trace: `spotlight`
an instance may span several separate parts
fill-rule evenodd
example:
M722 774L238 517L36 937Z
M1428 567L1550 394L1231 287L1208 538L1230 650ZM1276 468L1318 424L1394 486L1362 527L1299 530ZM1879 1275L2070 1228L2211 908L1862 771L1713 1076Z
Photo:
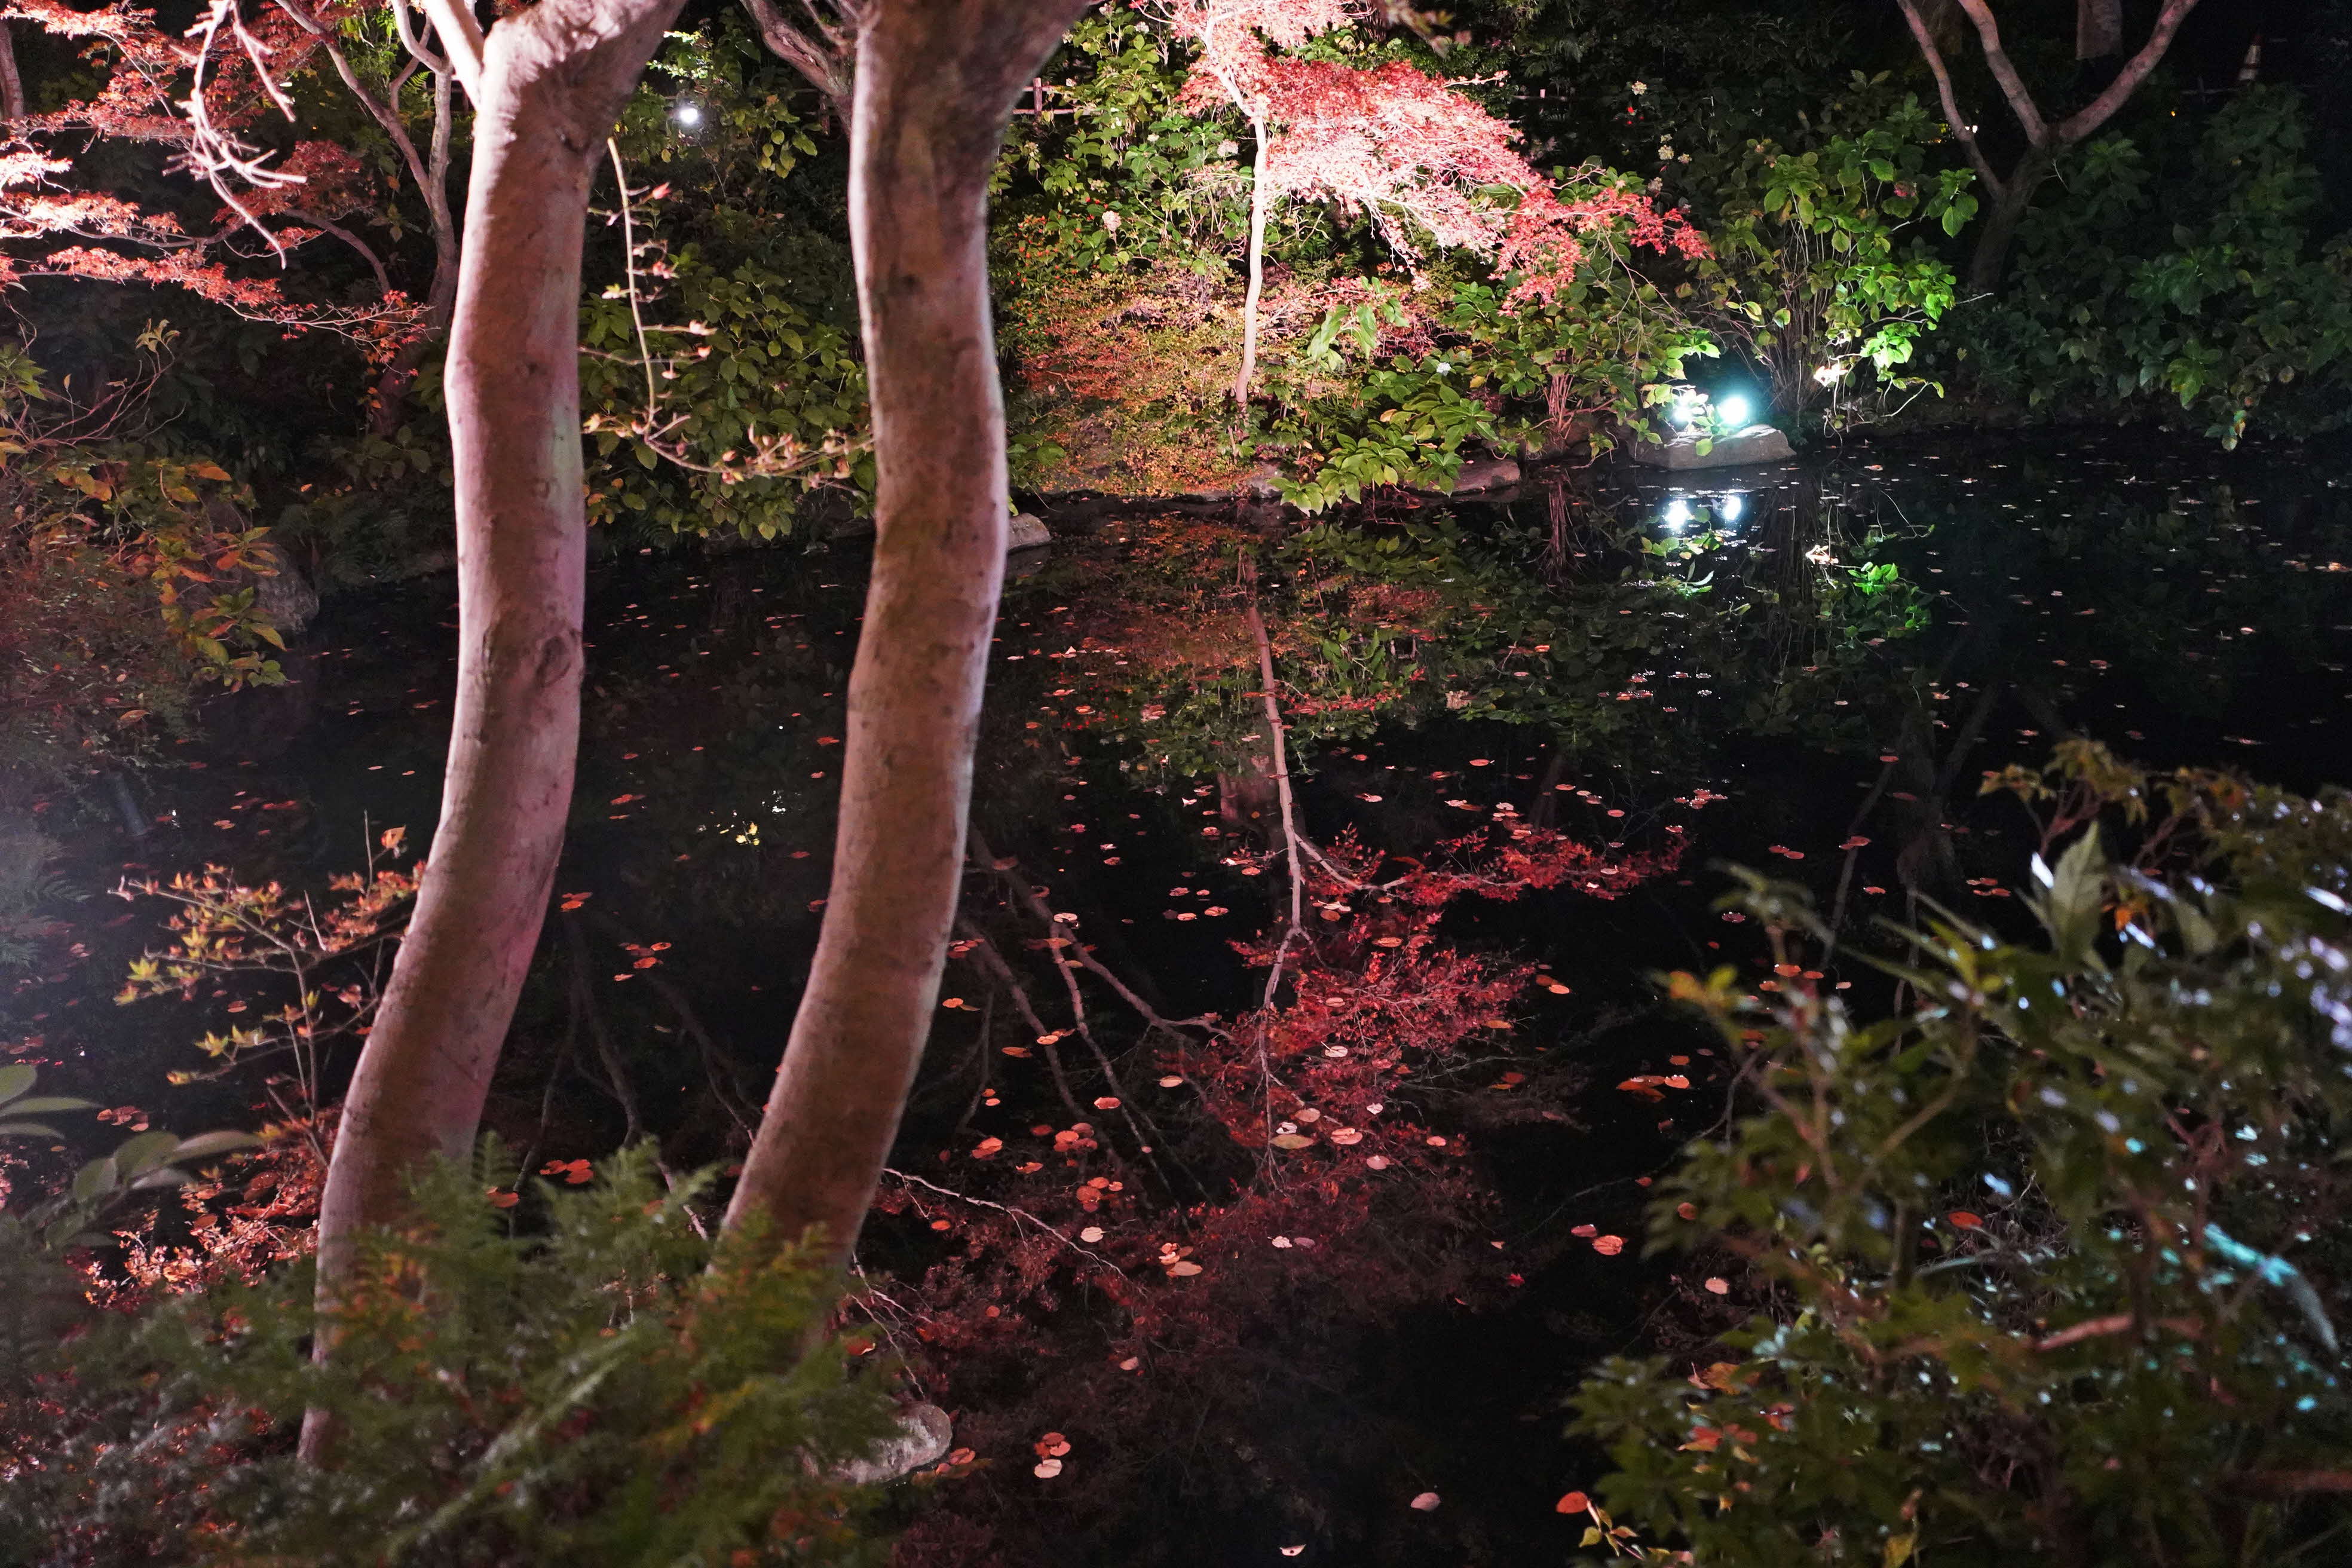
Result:
M1678 529L1688 525L1692 520L1692 511L1687 499L1680 494L1670 499L1664 515L1664 521L1670 527Z
M1694 389L1685 387L1678 391L1668 414L1669 422L1678 428L1688 426L1696 418L1702 401L1701 395Z
M1723 426L1735 429L1745 427L1749 421L1752 410L1750 403L1746 397L1735 395L1720 401L1716 407L1718 417Z
M1728 493L1720 498L1715 509L1717 518L1726 522L1736 522L1744 511L1744 499L1739 493Z
M674 112L674 117L680 127L689 131L698 128L703 119L703 112L699 106L688 101L677 106Z

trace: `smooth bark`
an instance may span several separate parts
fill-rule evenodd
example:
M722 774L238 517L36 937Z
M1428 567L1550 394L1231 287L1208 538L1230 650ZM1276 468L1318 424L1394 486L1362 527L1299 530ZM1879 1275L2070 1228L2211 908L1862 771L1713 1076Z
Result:
M476 104L475 149L446 377L454 459L460 604L457 689L442 809L417 906L346 1100L321 1205L319 1231L320 1298L329 1302L350 1265L357 1231L399 1218L409 1173L433 1155L468 1156L499 1051L541 929L568 813L577 736L585 539L577 365L581 255L591 181L606 136L680 0L542 0L469 39L443 33Z
M758 1216L782 1239L820 1231L829 1258L846 1258L886 1162L929 1026L961 882L973 752L1010 515L1003 408L989 312L986 255L987 184L1018 93L1085 6L1085 0L877 0L860 27L851 130L850 212L874 426L877 531L864 626L850 685L834 877L816 955L776 1080L727 1216L731 1227Z

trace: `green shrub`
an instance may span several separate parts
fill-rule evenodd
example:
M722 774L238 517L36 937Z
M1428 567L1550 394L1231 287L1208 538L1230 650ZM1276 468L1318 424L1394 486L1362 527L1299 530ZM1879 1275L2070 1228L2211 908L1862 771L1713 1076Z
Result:
M1703 1237L1748 1258L1754 1312L1709 1367L1613 1360L1582 1387L1580 1430L1606 1440L1618 1469L1597 1488L1616 1519L1679 1542L1710 1568L1826 1564L2277 1564L2341 1561L2352 1531L2352 1412L2336 1312L2352 1272L2346 1143L2352 1101L2352 795L2307 800L2204 774L2147 780L2085 744L2049 773L1996 779L2048 813L2043 848L2074 835L2053 868L2035 858L2037 941L2021 943L1943 910L1892 964L1910 1004L1872 1025L1801 979L1803 948L1828 936L1800 891L1748 877L1742 903L1770 930L1780 962L1769 1006L1723 972L1672 983L1721 1033L1749 1111L1721 1141L1694 1143L1652 1211L1654 1248ZM2137 844L2129 858L2107 848L2109 830Z
M2011 282L2000 300L1956 318L1965 363L1989 392L2028 406L2128 417L2162 412L2168 402L2223 446L2235 446L2256 410L2303 393L2267 416L2293 433L2340 426L2347 355L2352 355L2352 236L2324 243L2313 227L2322 209L2321 177L2306 160L2305 114L2298 94L2283 87L2244 90L2207 121L2193 144L2147 147L2118 135L2087 143L2062 169L2067 198L2036 206L2019 233Z
M843 1343L824 1336L833 1281L798 1253L738 1236L708 1241L691 1208L708 1177L664 1187L649 1149L617 1155L591 1186L536 1184L525 1206L494 1149L471 1165L443 1165L417 1184L415 1225L365 1239L352 1284L331 1317L333 1359L313 1363L312 1271L306 1266L97 1319L5 1389L0 1562L31 1564L171 1563L694 1565L875 1563L881 1549L855 1530L869 1492L835 1478L895 1429L880 1376L849 1370ZM303 1466L292 1450L306 1409L325 1413L336 1435L329 1468Z

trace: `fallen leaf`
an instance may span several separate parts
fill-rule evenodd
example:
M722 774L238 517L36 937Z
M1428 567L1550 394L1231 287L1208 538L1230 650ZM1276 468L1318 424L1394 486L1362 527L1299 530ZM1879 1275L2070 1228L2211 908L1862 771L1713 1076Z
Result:
M1967 1211L1953 1211L1948 1215L1948 1221L1958 1228L1971 1230L1982 1229L1984 1223L1980 1215Z
M1034 1468L1033 1472L1038 1479L1048 1479L1055 1478L1062 1472L1063 1467L1062 1461L1057 1458L1048 1458L1040 1461Z
M1729 1290L1728 1281L1719 1277L1710 1277L1704 1281L1704 1289L1709 1292L1718 1296L1727 1296Z
M1180 1261L1168 1268L1168 1274L1172 1278L1194 1276L1202 1272L1202 1266L1187 1261Z
M1591 1244L1595 1251L1604 1256L1616 1256L1623 1250L1624 1238L1612 1235L1603 1235L1595 1237Z
M1442 1505L1439 1494L1433 1491L1425 1491L1415 1496L1408 1506L1418 1511L1433 1511Z
M1104 1239L1105 1232L1098 1226L1088 1226L1079 1232L1079 1240L1089 1244L1099 1243Z

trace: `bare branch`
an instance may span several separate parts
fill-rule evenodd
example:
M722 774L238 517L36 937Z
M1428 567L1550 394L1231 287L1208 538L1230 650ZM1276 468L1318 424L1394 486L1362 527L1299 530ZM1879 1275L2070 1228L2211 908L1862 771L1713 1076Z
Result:
M1959 110L1951 77L1932 33L1916 6L1916 0L1897 0L1906 19L1937 82L1940 101L1948 123L1990 195L1997 201L2004 186L1980 149L1972 128Z
M321 216L297 209L283 209L283 216L292 221L312 226L343 242L360 255L369 264L382 293L388 294L394 291L386 269L377 254L358 236Z

